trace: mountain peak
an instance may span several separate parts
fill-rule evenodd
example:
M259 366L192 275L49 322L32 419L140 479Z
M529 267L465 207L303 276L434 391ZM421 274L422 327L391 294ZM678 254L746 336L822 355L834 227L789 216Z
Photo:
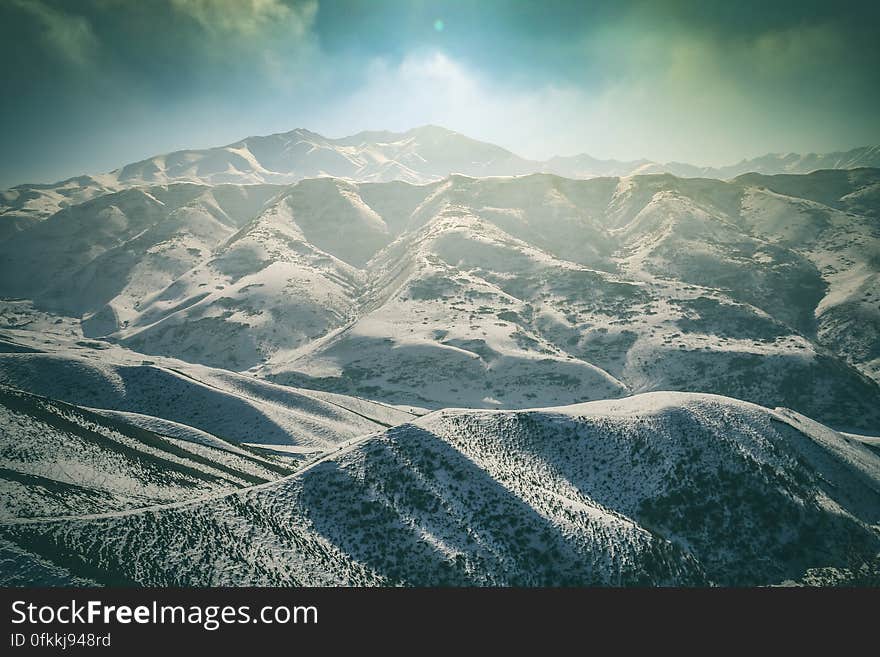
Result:
M305 128L297 128L282 134L308 137L318 137L324 140L324 137L318 133Z

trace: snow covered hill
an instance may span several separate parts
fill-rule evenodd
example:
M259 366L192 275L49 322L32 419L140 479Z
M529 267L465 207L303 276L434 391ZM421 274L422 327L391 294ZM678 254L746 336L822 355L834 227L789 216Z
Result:
M78 518L61 518L0 524L0 537L20 548L18 572L50 562L67 565L67 578L85 577L101 583L152 585L475 585L777 584L802 578L808 570L835 568L844 574L853 554L875 554L880 548L880 458L868 448L798 414L707 395L654 393L617 400L530 411L445 410L359 440L283 480L181 504Z
M64 209L25 232L16 233L2 243L3 256L0 260L0 277L7 295L36 299L45 307L78 316L93 313L113 298L116 302L108 317L95 320L124 323L134 312L137 301L174 280L240 229L278 191L272 187L181 185L129 189L105 195Z
M166 419L219 436L230 442L308 448L315 452L325 449L341 441L412 417L408 413L374 403L356 402L352 411L344 397L273 385L230 373L215 374L210 368L191 367L176 369L154 365L120 365L110 362L56 354L0 354L0 382L46 396L98 409L124 411Z
M174 502L275 480L296 470L290 464L225 442L209 434L175 431L168 425L159 427L162 431L147 430L122 415L111 415L36 396L5 386L0 386L0 486L3 491L0 520L104 512Z
M143 355L107 343L78 339L77 334L57 333L42 324L38 313L18 311L36 324L31 328L0 331L0 384L93 410L152 431L210 444L207 433L225 444L250 445L300 456L324 451L352 438L404 422L425 411L419 409L401 408L337 394L282 386L236 373L162 357L145 360Z

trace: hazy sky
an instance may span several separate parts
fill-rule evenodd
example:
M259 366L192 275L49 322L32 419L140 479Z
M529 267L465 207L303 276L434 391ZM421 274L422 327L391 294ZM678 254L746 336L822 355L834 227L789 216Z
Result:
M772 151L829 151L880 143L880 2L738 0L714 3L677 0L595 2L462 0L457 2L351 0L0 0L0 140L0 188L100 171L174 149L225 144L251 134L265 134L305 127L329 136L343 136L365 129L402 130L428 123L442 125L536 158L584 152L604 158L674 160L717 166Z

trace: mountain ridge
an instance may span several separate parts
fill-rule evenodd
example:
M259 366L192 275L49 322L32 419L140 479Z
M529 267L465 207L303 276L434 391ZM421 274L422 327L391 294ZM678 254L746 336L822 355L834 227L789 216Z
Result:
M769 585L799 580L810 570L828 571L830 579L847 577L848 549L876 552L880 457L861 444L785 409L772 410L718 396L683 393L654 393L618 400L536 410L486 411L447 409L354 441L277 481L175 503L90 516L22 519L0 524L0 538L19 547L19 569L37 571L45 561L71 565L63 577L95 578L95 583L163 586L230 585L493 585L497 586L644 585Z

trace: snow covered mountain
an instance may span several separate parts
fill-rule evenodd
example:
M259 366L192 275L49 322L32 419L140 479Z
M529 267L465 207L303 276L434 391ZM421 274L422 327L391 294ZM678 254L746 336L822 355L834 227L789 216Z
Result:
M585 178L605 176L624 176L640 174L668 173L681 177L700 177L726 180L748 173L758 173L768 175L789 173L794 174L805 174L820 170L871 168L880 167L880 146L864 146L845 151L822 154L774 153L741 161L735 164L718 167L705 167L679 162L661 163L644 159L632 161L600 160L585 154L563 157L553 157L544 163L540 170L571 178Z
M665 171L675 175L692 177L696 176L727 179L749 173L759 173L768 175L779 174L803 174L821 170L872 168L880 167L880 146L864 146L849 150L822 154L774 153L750 159L745 159L736 164L716 168L708 167L701 167L673 162L662 165Z
M0 243L0 295L32 299L38 308L81 320L82 338L108 340L136 352L254 374L277 383L426 408L453 406L503 408L572 403L654 390L712 392L767 405L789 407L841 429L876 433L880 424L880 269L876 256L880 249L875 195L880 170L824 171L806 176L746 176L727 182L659 175L574 181L544 174L507 178L450 177L427 185L352 182L327 178L305 180L290 186L166 185L123 190L66 209Z
M874 554L880 549L880 457L864 445L794 413L707 395L655 393L630 398L533 411L442 411L362 439L278 481L178 504L83 517L25 518L0 525L8 563L4 578L61 583L87 579L99 584L180 585L766 585L801 579L807 573L827 572L844 579L853 553Z
M0 237L16 232L66 207L114 191L139 186L187 182L203 185L234 184L289 184L307 178L326 176L361 182L383 182L397 180L413 183L433 182L455 173L476 177L518 175L543 172L576 179L658 173L671 173L677 176L728 179L750 172L767 174L806 173L822 169L850 169L880 166L880 145L826 154L771 154L718 168L672 162L600 160L584 154L539 161L525 159L499 146L483 142L444 128L428 125L400 133L381 131L363 132L335 140L304 129L264 136L252 136L228 145L206 149L177 151L132 163L107 173L79 176L53 184L24 184L0 193Z
M454 172L476 176L524 174L540 170L539 163L528 161L504 149L437 126L425 126L402 133L382 132L364 132L340 139L330 139L304 129L265 136L253 136L229 145L201 150L178 151L129 164L109 173L76 177L56 184L22 185L0 193L0 237L19 230L64 208L110 192L138 186L188 182L202 185L235 184L288 184L307 178L327 176L364 182L397 180L419 183L440 179Z

